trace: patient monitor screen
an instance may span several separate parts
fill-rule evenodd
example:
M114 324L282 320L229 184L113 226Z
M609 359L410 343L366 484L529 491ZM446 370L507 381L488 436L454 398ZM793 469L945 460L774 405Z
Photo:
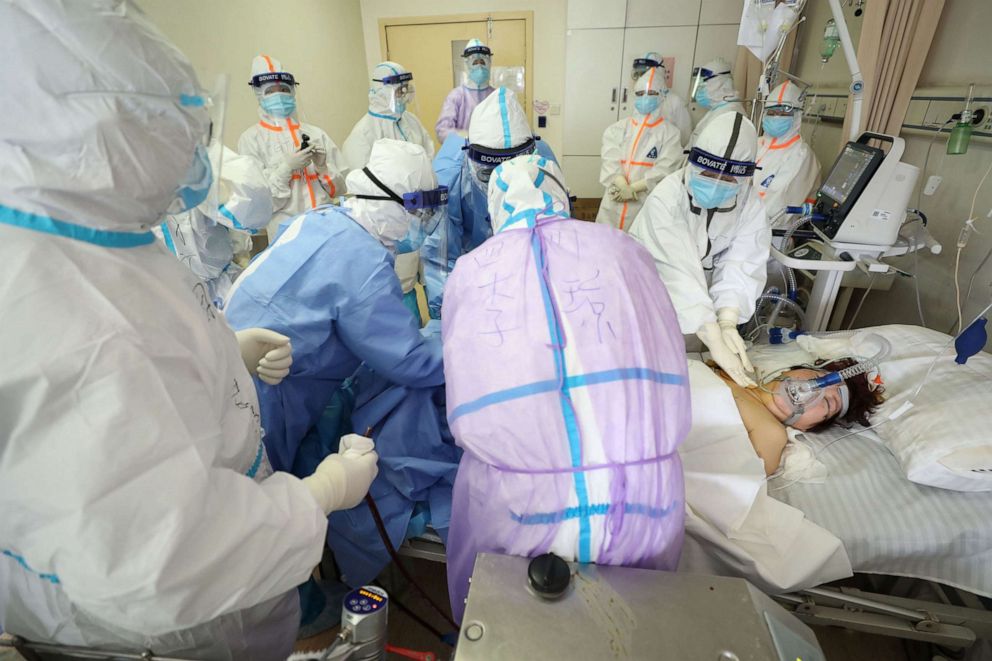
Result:
M827 179L821 187L821 192L841 205L845 204L848 198L858 187L858 182L872 174L874 169L872 168L875 152L859 149L854 144L848 144L834 165Z

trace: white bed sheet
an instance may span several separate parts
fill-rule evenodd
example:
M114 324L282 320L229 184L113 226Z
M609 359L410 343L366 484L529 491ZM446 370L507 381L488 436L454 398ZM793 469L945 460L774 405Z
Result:
M930 579L992 598L992 493L959 492L916 484L907 479L896 459L871 429L836 441L849 430L834 428L823 433L807 436L818 451L817 458L827 466L829 475L823 484L781 484L774 480L769 483L771 496L800 510L810 519L841 539L855 571Z

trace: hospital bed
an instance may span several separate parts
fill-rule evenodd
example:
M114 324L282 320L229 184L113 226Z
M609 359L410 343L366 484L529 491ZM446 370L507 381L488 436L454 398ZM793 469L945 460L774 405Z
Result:
M992 492L966 493L918 485L907 480L895 458L872 430L832 442L848 432L840 427L812 436L819 458L827 467L830 475L823 484L769 484L770 495L802 511L808 518L841 539L860 582L874 589L907 594L928 590L929 598L907 598L843 587L820 587L775 597L809 624L834 625L874 633L932 642L953 647L968 646L977 638L992 639L992 498ZM895 580L896 576L915 580Z
M821 485L772 479L767 486L769 496L799 510L812 522L840 540L855 577L817 586L805 584L790 592L768 591L787 608L808 623L835 626L958 648L971 646L977 639L992 639L992 492L968 493L919 485L908 480L896 458L871 429L852 436L848 430L838 427L807 437L829 474ZM405 541L400 554L444 562L444 549L437 535L428 534ZM700 544L693 550L690 530L684 553L699 553ZM760 585L757 577L743 575Z

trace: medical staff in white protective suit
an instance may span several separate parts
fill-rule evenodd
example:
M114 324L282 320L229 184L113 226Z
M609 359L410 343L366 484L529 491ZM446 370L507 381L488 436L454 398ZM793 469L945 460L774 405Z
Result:
M685 100L667 86L667 70L663 58L658 52L650 51L639 57L634 59L631 72L632 81L636 83L639 78L652 68L660 68L661 79L665 84L659 113L669 123L677 127L680 133L680 141L682 145L688 144L693 127L692 120Z
M381 138L386 138L408 142L421 146L431 159L434 154L434 144L432 138L415 114L407 110L414 99L413 74L397 63L387 61L379 64L373 69L369 91L369 111L356 123L343 146L345 161L350 170L359 170L367 164L371 153L372 145Z
M753 316L756 301L765 284L771 237L762 202L751 184L757 140L756 131L751 122L738 113L726 113L710 122L691 151L686 166L670 175L654 189L634 222L630 234L650 251L674 304L683 334L695 334L708 348L714 360L741 386L756 385L747 373L753 371L737 326Z
M195 206L206 197L211 177L203 141L210 119L191 64L132 3L121 0L6 0L0 6L0 86L19 93L4 96L5 121L0 126L0 239L5 256L0 265L0 344L16 352L0 380L0 629L34 641L200 659L277 659L290 653L300 618L296 586L306 580L322 555L328 511L358 504L376 472L369 439L342 439L343 454L332 455L307 479L270 471L261 440L256 393L246 363L276 384L288 371L288 343L264 329L246 329L238 339L204 294L204 285L149 232L170 208Z
M273 207L268 185L258 160L238 153L214 143L209 151L212 171L221 173L221 181L213 180L211 191L206 200L193 209L169 216L155 231L177 258L205 283L211 300L218 309L222 309L230 287L242 270L242 266L235 261L237 251L248 252L251 247L250 237L265 226L272 216Z
M803 97L802 90L790 81L785 81L770 92L766 100L765 111L762 121L763 134L758 140L757 162L761 169L755 176L755 183L759 195L763 200L770 220L786 206L798 206L807 201L814 201L810 197L819 185L820 166L815 156L800 134L802 119Z
M344 179L347 173L345 161L338 147L322 129L298 119L295 78L275 58L262 54L252 59L250 84L259 104L259 121L244 131L238 140L238 151L256 158L262 163L276 210L266 229L271 243L274 239L281 223L317 206L330 203L344 192Z
M680 166L683 160L679 129L665 119L660 110L665 88L663 68L655 67L649 69L635 84L634 98L635 113L630 117L626 117L608 127L604 133L601 154L600 182L606 189L595 221L628 231L646 196L661 180Z
M694 84L694 100L703 108L707 110L694 129L686 146L690 148L694 146L704 128L722 114L734 112L744 114L745 110L739 99L739 95L734 86L731 66L725 59L717 58L702 66L693 70Z

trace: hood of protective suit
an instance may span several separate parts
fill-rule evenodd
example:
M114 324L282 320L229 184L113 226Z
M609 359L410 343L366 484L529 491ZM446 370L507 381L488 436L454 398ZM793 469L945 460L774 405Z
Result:
M430 158L422 147L408 142L389 139L380 139L373 144L367 167L380 181L399 196L415 191L435 189L437 185ZM405 236L412 216L398 203L392 200L376 200L349 198L344 205L352 212L353 218L389 249L393 250L396 242ZM347 176L346 184L349 195L383 196L387 195L360 169L351 171Z
M481 40L474 38L467 42L462 54L463 62L463 79L462 84L471 89L481 90L489 87L492 60L491 51ZM474 67L473 62L481 58L485 62L480 65ZM473 70L479 77L474 79Z
M468 138L470 143L493 149L506 149L521 145L533 136L526 114L513 91L500 86L473 110L469 123Z
M392 108L391 98L393 93L391 89L395 85L388 85L377 81L389 76L393 76L409 72L406 68L396 62L386 61L379 64L373 69L369 91L369 110L378 114L392 116L396 115Z
M132 3L121 0L82 0L71 2L39 2L32 0L11 0L0 3L0 85L3 89L3 120L0 124L0 205L97 229L138 231L160 222L193 160L194 148L210 124L194 71L186 57L160 33Z
M214 143L208 152L214 173L220 173L220 178L215 178L212 184L212 189L206 200L198 208L204 215L218 223L240 229L248 229L252 230L262 228L271 219L273 212L273 203L268 183L258 162L252 157L239 154L228 148ZM213 206L214 201L221 203L217 207Z
M705 82L706 89L714 107L726 102L739 100L739 96L734 85L731 73L718 75ZM716 72L732 72L732 66L724 58L716 58L703 66L707 69Z
M778 138L779 141L784 141L789 139L800 131L802 121L803 91L793 82L787 80L782 83L771 90L766 99L765 108L784 105L790 106L799 110L793 114L792 122L792 126L788 133Z
M753 124L744 116L735 133L736 118L740 113L726 112L714 118L701 132L694 146L699 149L719 157L740 161L754 161L757 150L757 132Z
M495 169L489 183L488 192L488 208L494 232L533 225L537 218L554 216L568 218L569 202L565 181L562 172L554 161L535 154L517 157L505 162Z

